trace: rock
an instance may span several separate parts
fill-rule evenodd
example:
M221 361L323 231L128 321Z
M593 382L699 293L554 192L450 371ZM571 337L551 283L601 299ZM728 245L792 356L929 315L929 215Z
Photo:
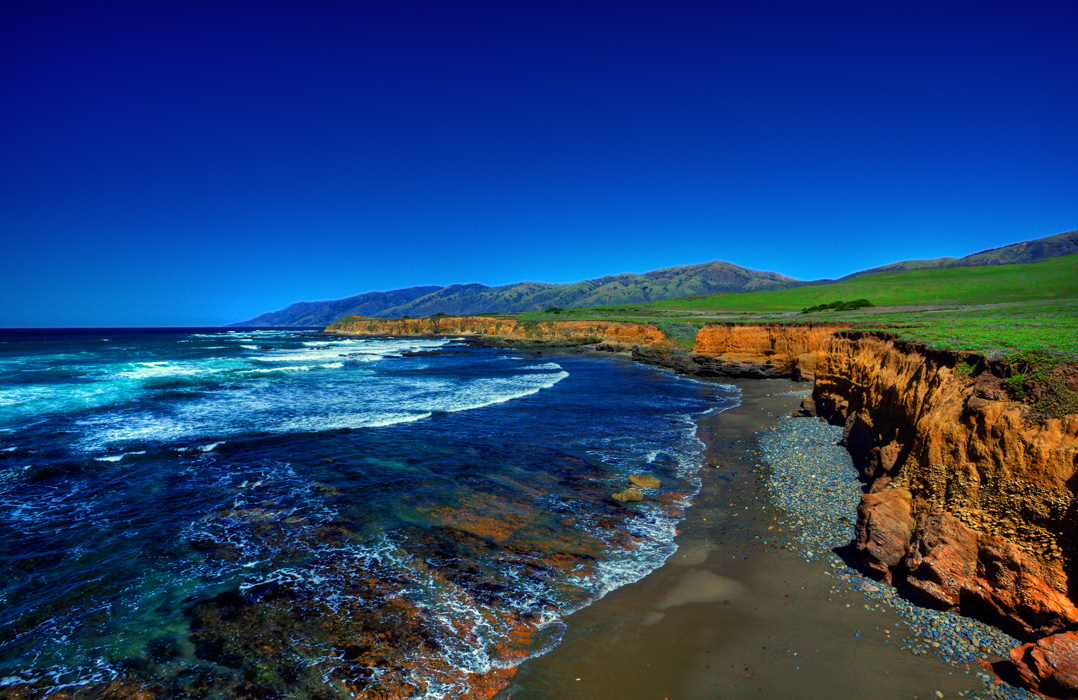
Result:
M911 510L912 496L907 488L894 488L863 496L858 507L858 516L855 528L855 546L869 575L890 584L892 580L891 568L897 566L906 555L914 525Z
M618 493L612 494L613 499L620 502L639 502L644 500L644 494L639 490L635 488L630 488Z
M977 537L950 513L927 513L921 514L916 527L916 536L904 562L907 572L907 582L914 591L915 602L939 609L949 610L959 606L962 590L977 573Z
M1073 627L1078 617L1078 610L1066 594L1067 583L1059 571L1042 563L1039 559L997 536L981 534L978 543L978 569L981 575L965 583L962 594L962 607L964 614L974 615L1003 629L1013 636L1025 640L1049 636Z
M1067 632L1046 637L1010 650L1010 660L1021 684L1030 689L1051 697L1068 700L1078 698L1078 633Z
M661 483L659 479L653 476L641 474L633 474L635 475L630 475L629 480L632 485L639 488L659 488Z

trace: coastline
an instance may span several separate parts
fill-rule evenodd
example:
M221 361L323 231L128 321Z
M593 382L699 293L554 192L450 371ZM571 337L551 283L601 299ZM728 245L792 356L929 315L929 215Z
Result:
M698 434L706 446L703 485L679 530L677 551L665 564L640 581L620 588L567 618L568 629L557 648L518 667L509 687L496 696L500 700L537 700L541 698L698 698L702 697L921 698L981 695L985 686L974 669L964 673L935 656L912 652L898 640L910 634L910 626L894 609L877 604L827 571L827 563L806 561L799 548L771 535L771 544L762 544L787 515L772 503L754 437L795 410L807 386L787 380L727 380L743 391L740 406L699 419Z

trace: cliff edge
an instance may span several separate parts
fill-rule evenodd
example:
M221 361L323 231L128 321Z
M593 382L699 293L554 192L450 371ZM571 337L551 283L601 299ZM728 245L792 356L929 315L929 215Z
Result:
M608 350L627 350L635 346L655 348L668 348L673 344L660 329L652 325L629 322L552 320L548 321L534 321L494 316L470 316L464 317L438 316L415 319L380 319L349 316L325 328L327 333L356 336L458 336L487 339L502 344L517 346L562 346L599 345Z

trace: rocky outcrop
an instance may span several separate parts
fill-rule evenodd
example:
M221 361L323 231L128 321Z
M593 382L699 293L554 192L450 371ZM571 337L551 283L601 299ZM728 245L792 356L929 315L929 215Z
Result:
M692 356L720 358L726 363L758 368L767 376L782 376L808 380L813 379L820 351L826 341L836 332L849 327L837 324L754 324L708 323L698 332Z
M1078 629L1078 610L1073 603L1078 532L1074 527L1078 476L1078 414L1052 418L1031 416L1029 407L1009 399L1001 384L1007 368L970 353L939 351L896 340L884 334L845 332L824 340L817 362L813 400L816 413L844 427L844 441L868 486L859 508L854 547L863 570L877 578L892 582L918 603L979 618L1025 641L1049 639ZM1042 678L1052 666L1045 647L1018 653L1027 673ZM1053 688L1073 677L1057 669L1046 682Z
M530 347L535 346L567 346L603 344L608 350L627 350L634 346L668 348L672 343L661 330L651 325L631 322L554 320L546 321L519 320L510 317L482 316L457 317L439 316L416 319L378 319L349 316L326 328L327 333L355 336L414 336L427 337L447 335L482 338L505 345Z
M1078 636L1074 633L1064 633L1043 638L1034 643L1029 643L1011 651L1009 660L1018 674L1019 681L1022 685L1050 697L1068 700L1078 698Z

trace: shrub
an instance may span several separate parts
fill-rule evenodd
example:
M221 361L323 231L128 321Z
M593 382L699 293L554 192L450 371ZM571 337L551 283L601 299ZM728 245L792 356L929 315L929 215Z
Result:
M830 310L839 311L852 310L862 308L875 306L870 300L863 298L847 302L839 301L803 308L801 314Z
M543 313L552 314L559 314L563 313L563 309L559 307L553 306L546 309Z

